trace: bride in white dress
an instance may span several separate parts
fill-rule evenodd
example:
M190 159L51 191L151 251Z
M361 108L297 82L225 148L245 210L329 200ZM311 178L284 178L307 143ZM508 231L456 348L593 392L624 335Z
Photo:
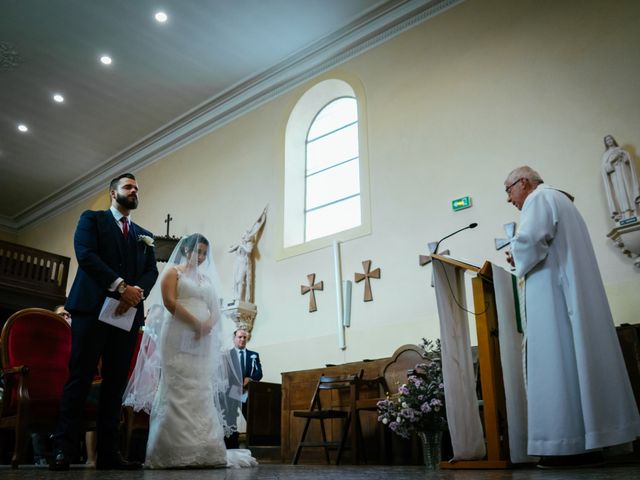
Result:
M258 465L249 450L237 449L227 450L223 439L236 429L235 415L225 415L227 403L235 406L234 398L241 394L241 378L229 356L229 346L223 345L222 323L216 286L217 277L207 238L199 234L193 234L180 240L147 301L150 306L141 345L134 371L124 395L124 405L131 405L136 411L143 410L151 413L145 463L148 468L230 467L248 467Z

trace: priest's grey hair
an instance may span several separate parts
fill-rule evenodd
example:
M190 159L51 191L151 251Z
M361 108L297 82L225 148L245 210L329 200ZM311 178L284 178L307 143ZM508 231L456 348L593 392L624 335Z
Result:
M530 167L525 165L517 168L511 171L505 181L505 185L510 185L514 182L520 179L527 179L532 185L536 185L544 183L543 180L536 170L534 170Z

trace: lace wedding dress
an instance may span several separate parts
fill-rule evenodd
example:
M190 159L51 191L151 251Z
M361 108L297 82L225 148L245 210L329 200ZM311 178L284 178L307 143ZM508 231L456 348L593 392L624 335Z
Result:
M145 466L152 468L211 467L248 467L258 465L249 450L236 449L226 451L221 413L216 410L213 400L214 393L210 380L214 372L208 348L189 348L193 343L194 334L192 328L181 321L172 318L165 322L161 340L163 350L161 379L151 410L149 433ZM177 301L197 318L203 320L208 318L213 290L206 278L197 281L178 272ZM199 342L211 342L211 336L201 338ZM165 315L172 315L166 310Z

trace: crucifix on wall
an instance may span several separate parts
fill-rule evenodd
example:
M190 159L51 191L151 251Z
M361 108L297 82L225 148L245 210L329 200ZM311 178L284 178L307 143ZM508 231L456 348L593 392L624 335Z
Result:
M367 260L362 262L364 273L355 273L355 282L357 283L363 280L365 281L364 296L364 301L368 302L373 300L371 287L370 282L370 278L380 279L381 275L381 269L377 267L374 271L370 271L372 260Z
M317 311L317 308L315 294L315 290L323 291L323 280L315 284L315 273L307 275L309 285L301 285L301 295L308 293L310 293L309 306L309 312L313 312Z
M174 218L168 213L164 221L167 225L166 234L165 236L154 236L154 248L157 262L166 262L170 259L171 254L181 238L170 236L170 223Z
M171 235L169 234L170 228L170 223L173 219L168 212L167 217L164 221L167 225L166 236L168 237Z

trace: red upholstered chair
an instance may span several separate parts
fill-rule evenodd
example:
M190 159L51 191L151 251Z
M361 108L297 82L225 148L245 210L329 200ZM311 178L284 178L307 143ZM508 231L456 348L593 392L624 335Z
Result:
M71 329L62 317L50 311L38 308L28 308L15 313L6 321L0 336L1 364L5 384L0 413L0 429L12 429L15 435L15 447L12 459L12 467L16 468L23 462L30 431L53 431L58 418L59 404L63 388L68 376L68 366L71 350Z

